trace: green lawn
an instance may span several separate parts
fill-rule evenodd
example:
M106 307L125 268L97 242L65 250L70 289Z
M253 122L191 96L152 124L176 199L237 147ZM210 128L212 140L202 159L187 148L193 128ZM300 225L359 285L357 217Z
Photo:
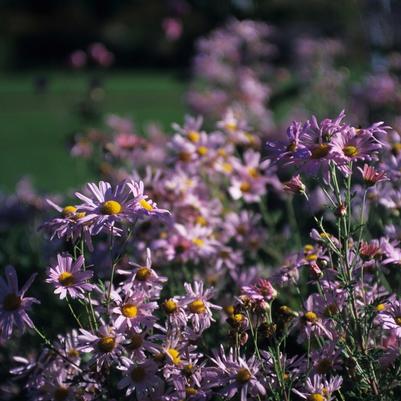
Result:
M86 181L88 174L84 164L70 157L67 146L67 140L73 132L86 127L74 111L77 102L84 93L87 86L87 76L70 72L63 73L48 73L49 87L46 94L35 94L33 88L33 74L26 73L22 75L0 76L0 189L12 191L19 178L24 175L29 175L39 189L53 192L78 186ZM170 73L137 72L108 74L104 79L105 98L101 105L101 111L105 113L116 113L133 118L139 130L146 122L157 120L167 129L173 121L182 122L185 111L183 99L185 83L178 80ZM86 122L87 127L95 124Z

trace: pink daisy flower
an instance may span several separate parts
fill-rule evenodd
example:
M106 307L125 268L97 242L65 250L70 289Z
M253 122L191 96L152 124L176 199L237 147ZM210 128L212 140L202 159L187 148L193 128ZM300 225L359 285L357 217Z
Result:
M78 211L82 211L86 213L85 217L80 219L81 224L89 223L93 225L93 234L97 234L106 229L113 232L115 223L120 222L132 221L136 217L133 207L133 201L130 196L127 186L123 183L118 185L113 189L110 183L102 181L97 185L91 182L87 186L90 194L89 197L78 192L74 194L85 203L79 205Z
M93 277L93 271L89 270L81 270L84 263L84 258L80 255L74 263L72 256L66 255L59 255L57 257L57 264L49 268L48 279L45 281L55 286L54 294L59 294L61 300L67 297L67 295L73 298L83 298L85 293L92 290L93 286L86 281Z
M204 285L202 281L195 281L193 285L186 283L184 285L186 291L186 295L182 299L182 304L186 307L190 321L191 320L194 330L199 333L210 327L212 321L214 321L212 314L212 309L220 310L222 309L219 305L212 304L209 300L213 295L214 292L212 288L204 290Z
M100 327L97 333L93 334L86 330L80 329L81 334L78 337L80 344L79 351L86 353L91 353L92 356L89 362L90 365L96 363L98 371L104 365L110 366L111 363L118 358L122 350L121 348L122 334L116 332L115 327L105 326Z
M331 144L331 150L335 160L342 172L347 175L351 173L347 164L352 161L365 160L372 160L375 154L382 146L368 131L356 131L354 128L350 127L347 129L334 135Z
M126 296L124 300L122 300L117 307L113 308L112 312L118 316L114 323L115 327L120 330L130 329L132 328L138 331L141 331L140 327L150 327L153 325L155 318L153 315L153 311L158 308L157 302L146 302L146 297L145 293L141 291L137 291Z
M125 270L119 270L118 273L125 275L130 275L124 284L124 288L127 290L137 291L138 290L145 293L149 298L158 298L163 287L163 285L167 280L167 278L163 276L159 276L156 271L152 267L152 261L151 252L149 248L147 248L146 253L146 261L145 265L139 265L130 261L130 264L137 267L132 272Z

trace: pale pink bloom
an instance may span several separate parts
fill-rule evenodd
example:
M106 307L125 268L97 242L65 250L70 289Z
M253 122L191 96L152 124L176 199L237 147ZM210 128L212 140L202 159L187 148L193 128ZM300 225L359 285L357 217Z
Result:
M86 293L92 290L93 286L87 282L93 275L93 271L89 270L81 270L84 263L84 257L80 256L74 261L70 255L59 255L57 257L57 263L49 268L48 279L45 281L55 286L54 294L59 294L61 300L68 296L72 298L84 298Z
M212 309L221 310L221 307L210 302L209 299L213 297L214 292L212 288L204 290L204 285L202 281L195 281L193 285L186 283L184 285L186 292L182 299L182 303L186 308L190 320L191 320L194 330L199 333L210 327L212 321L214 321L212 314Z

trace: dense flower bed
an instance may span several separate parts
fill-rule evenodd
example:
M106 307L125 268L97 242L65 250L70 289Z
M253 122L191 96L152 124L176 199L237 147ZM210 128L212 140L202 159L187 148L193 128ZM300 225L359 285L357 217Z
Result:
M45 207L51 215L40 226L52 245L47 252L54 252L46 274L44 265L20 287L15 268L7 266L0 281L0 328L3 341L17 340L19 333L26 330L42 339L43 346L30 355L15 355L13 371L31 400L97 400L106 399L193 400L224 399L259 400L306 399L310 401L393 398L400 389L401 302L397 296L400 282L397 271L400 260L398 218L400 138L390 127L378 122L364 129L346 124L344 112L336 118L291 123L285 140L263 143L246 122L229 110L210 133L202 130L202 119L188 117L183 126L174 125L175 133L168 141L154 141L136 136L129 121L113 116L108 121L112 130L77 144L73 150L99 164L111 182L90 183L67 203L48 199ZM28 295L38 280L45 281L70 311L75 327L52 338L30 318L31 311L40 310L44 315L51 307ZM284 203L288 214L281 213Z

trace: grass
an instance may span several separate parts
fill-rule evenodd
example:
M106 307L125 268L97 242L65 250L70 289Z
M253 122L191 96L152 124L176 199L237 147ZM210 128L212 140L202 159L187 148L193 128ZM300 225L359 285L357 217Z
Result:
M67 144L74 132L93 126L102 125L99 121L83 122L76 112L77 103L83 96L87 88L88 76L82 73L64 72L51 72L46 74L50 80L47 92L42 94L35 94L33 88L34 73L27 73L9 76L0 76L0 190L12 191L20 178L27 175L31 177L36 187L41 190L53 192L60 191L83 184L89 178L89 173L84 164L70 157ZM142 72L117 72L104 77L105 97L101 104L101 112L116 113L133 118L139 131L146 122L157 120L165 128L169 128L172 121L182 121L185 110L183 98L185 84L176 79L172 73Z

